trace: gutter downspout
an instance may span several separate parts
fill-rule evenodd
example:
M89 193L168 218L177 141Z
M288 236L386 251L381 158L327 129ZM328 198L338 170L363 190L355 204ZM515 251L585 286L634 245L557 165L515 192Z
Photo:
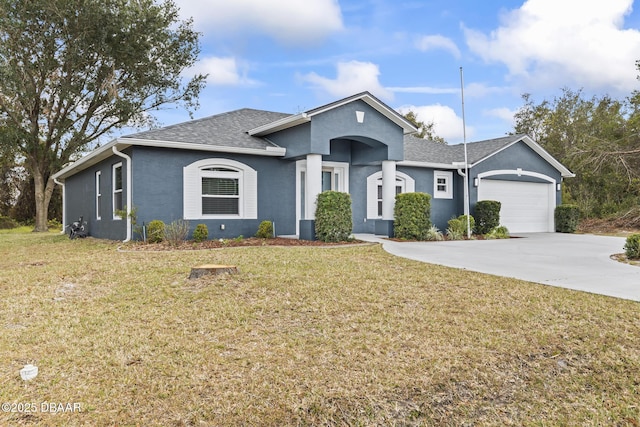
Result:
M53 182L62 187L62 229L60 234L65 234L66 226L66 189L65 184L66 183L58 181L55 177Z
M127 192L126 215L126 238L122 243L126 243L130 241L132 237L131 207L132 197L132 190L131 157L117 150L116 145L112 145L112 150L114 154L125 159L127 165L126 169L127 173L126 186L127 184Z

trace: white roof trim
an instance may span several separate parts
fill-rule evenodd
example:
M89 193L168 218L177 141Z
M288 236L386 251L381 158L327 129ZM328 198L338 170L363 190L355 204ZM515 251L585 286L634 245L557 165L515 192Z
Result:
M519 138L479 160L470 166L474 166L495 155L521 141L523 142L533 150L557 170L561 173L561 176L566 178L575 177L575 174L573 173L559 162L537 143L525 134L523 137Z
M286 153L286 148L273 146L273 147L268 146L262 149L239 147L222 146L203 144L179 142L159 140L153 140L130 138L125 137L117 140L117 144L128 146L134 145L139 146L147 146L163 148L171 148L189 150L213 152L219 152L239 154L250 154L266 156L284 156Z
M283 157L286 153L286 148L280 147L270 147L268 146L264 149L237 147L217 146L211 145L168 141L140 139L132 138L120 138L111 141L63 168L51 177L55 179L64 179L93 165L111 156L112 154L112 147L119 146L119 150L132 146L143 146L163 148L169 148L198 151L227 153L238 154L248 154L273 157Z
M247 133L251 136L260 136L275 132L299 125L311 121L311 120L306 113L301 113L295 115L289 116L284 118L258 127L250 130Z
M434 163L430 162L412 161L398 161L396 166L417 167L425 168L444 169L455 170L459 169L459 167L450 163Z

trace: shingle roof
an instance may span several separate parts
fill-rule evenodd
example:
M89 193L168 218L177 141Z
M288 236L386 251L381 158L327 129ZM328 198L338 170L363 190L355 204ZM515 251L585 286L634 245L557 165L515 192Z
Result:
M256 127L290 116L290 114L251 109L246 108L199 119L125 136L123 138L143 139L160 141L179 142L217 146L264 149L268 146L275 146L264 139L248 135L247 130Z
M261 149L275 146L266 139L248 134L247 130L269 124L287 117L291 117L291 114L245 108L225 113L125 136L121 139L139 139L172 142L180 142L213 146ZM442 164L451 164L455 162L464 162L464 144L449 145L418 138L411 135L404 135L404 153L406 161ZM524 135L511 135L499 138L469 143L467 145L468 163L473 164L509 145L521 139ZM330 105L319 108L328 108Z
M408 135L404 139L404 152L406 161L410 161L443 164L451 164L454 162L464 162L464 144L449 145L435 142ZM512 135L504 137L469 143L467 145L467 152L468 162L472 164L477 162L507 146L521 139L524 135Z

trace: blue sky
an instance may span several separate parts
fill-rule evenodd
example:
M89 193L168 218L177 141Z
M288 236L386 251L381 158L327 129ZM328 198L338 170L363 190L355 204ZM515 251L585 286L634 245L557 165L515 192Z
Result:
M560 88L584 89L585 93L621 98L640 88L634 61L640 59L640 13L633 10L633 0L428 0L176 0L183 18L193 17L195 28L202 33L200 62L188 73L209 73L207 85L200 98L201 107L193 117L198 118L245 107L291 113L303 111L367 90L398 111L414 110L422 121L435 123L435 132L453 144L462 142L462 114L460 90L460 67L464 67L465 111L468 141L499 137L513 130L513 114L522 104L521 93L531 93L537 102L560 93ZM162 126L189 120L188 113L179 109L169 109L156 114Z

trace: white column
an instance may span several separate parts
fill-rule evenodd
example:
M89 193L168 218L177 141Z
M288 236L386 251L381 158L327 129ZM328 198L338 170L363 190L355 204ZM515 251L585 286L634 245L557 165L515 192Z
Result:
M307 167L306 178L306 219L315 219L316 203L318 194L322 193L322 155L318 154L308 154L306 158L307 162L306 169Z
M394 220L395 191L396 187L396 162L387 160L382 162L382 220Z

